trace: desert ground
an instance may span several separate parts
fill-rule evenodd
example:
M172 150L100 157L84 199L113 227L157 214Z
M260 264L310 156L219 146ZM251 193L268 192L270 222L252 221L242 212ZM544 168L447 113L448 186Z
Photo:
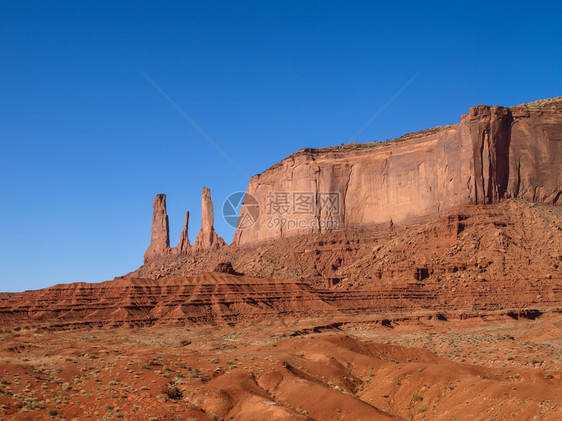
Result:
M326 325L324 320L310 318L284 323L263 323L213 326L114 328L62 331L12 330L1 333L0 366L0 419L31 420L99 420L120 419L143 420L257 420L261 419L360 420L395 419L412 420L502 420L506 419L557 420L562 419L562 334L562 314L550 312L534 319L490 315L452 321L435 318L422 318L382 325L371 321Z

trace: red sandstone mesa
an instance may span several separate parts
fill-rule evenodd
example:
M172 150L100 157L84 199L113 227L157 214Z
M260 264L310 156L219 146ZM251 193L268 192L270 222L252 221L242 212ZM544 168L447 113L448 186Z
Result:
M465 204L490 204L508 197L549 204L560 205L562 190L562 99L556 98L512 107L473 106L459 123L409 134L395 140L317 149L303 149L251 179L246 192L258 199L262 211L256 224L247 229L238 229L232 241L237 246L266 242L280 238L330 230L374 226L381 224L401 224L422 217L435 217L454 207ZM202 224L194 245L190 247L187 235L187 220L178 247L170 250L164 195L158 195L155 201L151 244L145 255L145 261L169 254L189 254L222 247L226 243L215 233L213 206L209 188L202 188ZM267 213L271 193L291 194L295 192L311 192L315 198L312 212L303 214L287 211L295 226L290 230L283 224L271 224L271 218L288 216ZM320 196L326 193L336 193L338 202L335 210L322 203Z
M236 231L233 243L237 245L252 244L326 229L318 221L336 219L340 228L363 227L383 223L401 224L422 216L436 216L455 206L472 203L494 203L505 197L521 198L529 201L561 205L562 177L562 99L556 98L509 108L504 107L476 106L471 108L458 124L440 127L406 135L401 138L383 143L355 144L319 149L303 149L251 179L247 191L259 201L262 211L267 208L268 196L271 192L312 192L316 193L337 192L340 198L338 215L326 215L321 203L317 201L314 214L289 216L294 219L305 221L304 228L288 230L282 226L272 226L268 217L262 213L258 222L250 228Z

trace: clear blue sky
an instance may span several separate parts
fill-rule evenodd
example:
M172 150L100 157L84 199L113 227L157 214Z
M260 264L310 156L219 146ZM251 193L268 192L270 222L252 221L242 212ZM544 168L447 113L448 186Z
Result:
M201 187L210 186L215 204L216 229L229 242L234 234L220 216L220 206L229 193L245 189L248 181L145 79L142 70L164 89L250 177L302 147L321 147L345 142L417 72L418 76L356 140L363 142L397 137L411 131L457 122L472 104L511 105L562 94L562 8L559 2L394 2L302 1L290 2L188 1L184 2L66 1L2 1L0 8L0 74L2 81L0 100L0 291L17 291L76 281L104 281L140 267L149 240L153 198L156 193L167 193L172 245L176 245L186 209L191 211L190 237L193 242L199 228Z

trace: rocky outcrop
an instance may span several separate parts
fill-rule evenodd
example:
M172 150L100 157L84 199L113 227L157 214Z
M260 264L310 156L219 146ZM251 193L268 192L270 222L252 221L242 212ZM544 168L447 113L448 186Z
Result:
M201 228L195 241L193 247L190 243L188 235L189 219L189 211L186 211L184 226L179 239L178 246L171 248L169 242L169 226L166 208L166 194L160 194L156 195L153 206L154 210L153 215L151 235L151 242L144 256L144 262L146 263L155 258L170 255L189 255L208 250L215 250L226 245L225 241L216 234L214 227L214 214L210 191L209 187L204 187L202 193L202 219Z
M214 228L214 213L210 190L207 186L202 189L201 207L202 205L201 228L197 236L193 246L194 252L215 249L226 245L225 241L220 237L217 234Z
M151 235L151 242L144 255L145 262L157 256L161 256L169 253L170 249L169 244L169 225L166 207L166 194L157 194L153 203L153 213Z
M509 108L503 107L475 106L456 124L410 134L396 140L318 149L303 149L250 180L247 193L255 197L260 205L260 219L251 227L237 230L233 242L237 246L266 242L280 238L330 230L375 226L379 224L403 224L420 217L434 217L458 205L495 203L505 197L519 198L549 204L562 204L562 97Z
M243 274L236 271L233 266L231 262L224 262L220 263L215 267L214 272L221 273L225 273L235 275L239 275L239 276L243 275Z
M185 221L184 223L184 227L180 235L179 241L176 250L177 254L186 255L190 254L192 248L189 239L188 235L189 215L189 211L186 211Z
M247 275L292 280L303 280L315 286L343 289L375 286L407 285L412 282L432 283L449 292L454 288L459 294L467 288L475 288L476 294L490 294L490 286L500 294L497 303L507 303L520 296L526 285L544 287L548 285L562 293L562 237L559 233L562 222L562 214L559 208L551 205L541 205L520 200L506 199L494 205L462 205L446 212L438 218L425 218L390 228L387 223L368 229L323 232L306 236L281 238L267 243L242 247L228 247L181 259L165 257L143 266L128 277L160 279L168 277L187 276L202 272L218 271L217 262L231 262L236 270ZM544 290L538 295L524 299L538 300L544 305L553 297ZM510 297L510 291L518 291L518 297Z

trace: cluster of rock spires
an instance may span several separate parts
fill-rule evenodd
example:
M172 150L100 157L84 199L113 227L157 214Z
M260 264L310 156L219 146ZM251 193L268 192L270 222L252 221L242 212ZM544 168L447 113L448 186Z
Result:
M172 255L184 255L195 254L201 251L216 249L226 245L225 240L218 236L214 228L214 217L213 204L209 187L202 188L202 209L201 228L197 236L193 245L191 245L188 237L189 211L186 211L184 227L180 235L179 241L177 247L170 247L169 228L169 224L166 206L166 194L157 194L154 200L153 207L153 214L151 236L151 242L144 255L145 262L159 256Z

